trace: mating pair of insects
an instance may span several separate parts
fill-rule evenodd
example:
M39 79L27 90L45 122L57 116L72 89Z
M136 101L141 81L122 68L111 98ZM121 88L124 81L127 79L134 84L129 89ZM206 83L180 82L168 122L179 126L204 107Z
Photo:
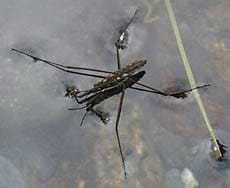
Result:
M121 94L118 108L116 121L115 125L115 129L117 141L119 148L123 168L124 175L125 179L127 176L126 172L125 159L123 154L118 130L120 117L125 93L125 90L129 88L135 90L151 93L158 94L164 96L169 96L177 98L185 98L187 95L187 93L193 90L209 86L209 84L200 86L187 90L175 92L174 93L167 91L161 91L140 82L141 78L145 75L145 71L137 71L140 69L147 63L147 60L139 60L125 66L121 68L120 59L120 51L126 49L128 46L128 36L129 38L128 29L129 27L136 17L138 10L136 10L134 14L129 21L122 26L119 30L119 36L115 42L117 65L118 70L112 71L108 71L96 69L79 67L73 66L67 66L46 60L32 55L20 50L12 48L12 50L18 53L31 57L34 61L38 61L42 62L62 71L69 73L98 78L101 79L99 82L95 83L91 89L83 91L80 90L74 86L69 86L66 88L66 92L65 96L72 98L79 104L84 104L84 106L75 108L71 108L68 110L74 110L87 109L81 121L80 125L82 125L85 118L88 112L94 113L106 124L108 120L108 114L97 109L95 109L95 106L107 99L115 95ZM108 74L104 76L97 74L87 73L83 71L88 71L101 73ZM138 85L140 87L135 87L134 85Z

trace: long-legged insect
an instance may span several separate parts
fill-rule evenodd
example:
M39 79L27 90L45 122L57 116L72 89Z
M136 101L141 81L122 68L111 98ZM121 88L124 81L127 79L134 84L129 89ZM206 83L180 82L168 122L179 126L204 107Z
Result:
M127 30L129 26L134 19L137 13L137 9L133 17L129 21L119 32L120 36L115 44L116 48L118 70L112 71L114 72L97 69L79 67L71 66L67 66L49 61L32 55L20 50L12 49L14 51L18 53L23 54L32 58L35 62L40 61L49 65L57 69L64 71L68 73L76 74L98 78L101 78L102 80L94 84L93 88L82 92L74 87L68 87L66 91L66 95L76 99L79 104L87 103L84 107L69 109L72 110L83 109L83 108L87 109L83 117L80 126L82 124L88 112L94 112L105 124L106 120L103 112L94 109L94 106L109 98L113 96L121 93L119 105L117 113L116 123L115 127L116 135L122 161L124 172L124 176L126 179L126 172L125 161L121 146L118 127L125 93L125 89L129 88L141 91L157 94L165 96L170 96L178 98L182 98L186 97L186 93L196 89L209 86L209 84L201 86L187 90L171 93L166 91L166 92L161 91L147 85L137 82L144 76L145 72L142 71L135 73L138 69L142 67L146 64L146 60L137 61L126 66L121 69L119 50L127 49L128 36L128 32ZM106 76L95 74L80 72L78 71L91 71L104 74L109 74ZM137 88L132 85L136 84L145 88ZM84 98L80 100L79 98Z
M126 173L125 162L122 151L120 141L119 133L118 129L121 112L125 93L124 90L128 88L146 92L151 93L158 94L164 96L171 96L177 98L182 98L186 97L186 93L192 91L192 90L210 86L210 84L200 86L190 89L173 93L161 91L147 85L137 82L143 77L144 73L142 71L135 74L133 74L135 71L142 67L146 64L146 60L137 61L122 68L121 69L120 60L119 49L116 44L117 58L117 64L119 69L112 72L103 70L87 68L71 66L67 66L49 61L32 55L27 53L23 51L12 48L12 50L20 54L22 54L32 58L35 62L38 61L45 63L55 68L68 73L77 74L92 77L101 78L102 80L96 83L92 89L83 92L83 94L79 95L82 92L74 87L68 87L66 90L66 96L68 96L76 99L79 104L87 103L84 107L76 108L71 108L70 110L86 109L86 112L83 117L80 125L82 125L87 113L91 112L97 115L101 119L104 124L107 120L104 113L93 108L94 106L107 99L117 94L121 93L121 97L117 114L116 125L115 129L121 157L124 170L124 175L126 179ZM76 71L75 70L87 71L91 71L101 73L107 73L109 76L104 76L96 74L92 74ZM135 84L148 89L138 88L133 86ZM77 100L82 97L86 97L81 100ZM87 95L92 94L91 97Z

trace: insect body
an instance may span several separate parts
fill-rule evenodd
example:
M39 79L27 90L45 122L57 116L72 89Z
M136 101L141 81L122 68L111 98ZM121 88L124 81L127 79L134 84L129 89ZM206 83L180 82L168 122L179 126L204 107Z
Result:
M109 87L113 85L111 83L120 79L120 78L127 77L127 76L132 74L137 70L144 66L145 65L147 61L145 60L138 60L140 61L136 61L118 70L111 73L105 78L93 85L96 87L103 88L107 86L108 85Z
M112 72L105 77L105 78L100 81L96 83L95 83L93 88L87 91L82 94L78 95L79 99L80 98L95 92L100 91L107 88L112 87L118 84L123 80L134 73L137 70L144 66L147 62L146 60L138 60L140 61L136 61L130 64L129 64L123 68L116 71Z
M114 86L109 88L104 89L80 101L78 99L78 103L81 104L87 102L86 106L87 108L91 108L105 100L111 97L120 93L126 89L129 88L137 82L144 76L145 72L146 71L141 71L129 76L128 76ZM77 95L76 98L78 98Z
M82 108L86 108L86 112L85 115L84 115L80 125L81 126L85 117L86 113L89 112L89 111L94 113L106 124L107 119L105 119L105 117L104 113L100 112L99 114L94 108L94 106L111 97L115 95L119 94L128 88L129 88L137 82L144 76L145 72L146 71L141 71L129 76L128 76L121 81L116 85L112 87L104 89L96 93L95 93L88 97L86 97L80 101L78 98L78 96L76 94L75 97L76 101L80 104L86 103L86 106ZM80 108L73 108L69 110L75 110Z

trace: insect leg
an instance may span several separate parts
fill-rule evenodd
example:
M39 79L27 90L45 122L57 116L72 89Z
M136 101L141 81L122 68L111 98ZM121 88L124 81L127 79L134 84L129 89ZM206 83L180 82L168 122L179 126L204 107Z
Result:
M127 24L126 25L124 29L127 30L130 24L132 23L136 16L138 12L138 9L136 9L134 14Z
M120 59L119 48L115 43L116 48L117 62L118 69L120 69L121 65L120 64Z
M125 180L127 177L126 169L125 162L125 161L121 146L119 134L119 123L122 107L125 93L123 89L120 99L120 101L118 109L116 121L115 128L116 136L118 144L121 157L123 168ZM117 55L117 62L118 70L119 70L121 66L120 63L119 46L115 43Z
M125 164L125 160L122 150L120 141L119 132L119 122L122 108L124 96L125 94L125 92L123 91L120 98L120 102L119 104L118 111L117 115L115 128L116 136L118 144L121 157L123 168L125 180L127 177L126 168Z
M81 121L80 126L82 126L87 114L89 111L87 110L84 114ZM86 108L88 106L83 106L85 107L75 108L71 108L67 110L78 110Z
M197 86L197 87L186 90L181 91L172 93L168 93L169 96L174 96L175 97L180 95L181 94L190 92L194 90L206 87L211 86L211 84L204 84L206 85Z
M171 96L177 98L182 98L182 95L184 95L189 92L193 91L193 90L202 88L210 86L212 84L207 84L200 86L198 86L194 88L186 90L184 90L177 92L169 93L171 92L164 92L151 87L147 85L143 84L139 82L136 83L136 84L144 87L149 89L151 90L148 90L144 89L131 86L130 88L133 89L141 91L150 92L148 93L153 93L165 96Z
M87 114L89 111L86 111L83 116L80 124L80 128L82 126Z
M158 94L162 95L161 92L159 92L151 90L140 88L132 86L131 85L130 89L139 90L137 91L142 91L150 93Z
M158 94L165 96L166 96L168 95L164 92L156 89L147 85L143 84L139 82L136 83L136 84L149 89L157 93Z
M32 55L20 50L12 48L11 50L16 52L27 56L33 58L34 61L40 61L47 64L51 64L62 67L68 69L73 69L84 70L96 72L107 73L111 73L111 71L102 70L98 69L87 68L74 66L68 66L53 62L37 57Z
M25 52L12 48L12 51L14 51L21 54L25 55L32 58L35 61L40 61L51 66L55 68L63 71L69 73L82 75L92 77L101 78L105 78L105 76L98 75L94 74L91 74L80 72L68 70L71 68L73 69L74 68L70 66L66 66L52 62L35 56L28 54ZM75 69L86 70L94 71L99 72L108 73L110 72L106 71L94 69L87 68L75 67Z
M86 90L85 90L83 94L79 95L78 94L78 98L81 98L89 95L90 94L102 91L102 89L97 87L93 87L92 89Z
M88 106L82 106L84 107L71 108L67 109L70 110L79 110L84 109Z

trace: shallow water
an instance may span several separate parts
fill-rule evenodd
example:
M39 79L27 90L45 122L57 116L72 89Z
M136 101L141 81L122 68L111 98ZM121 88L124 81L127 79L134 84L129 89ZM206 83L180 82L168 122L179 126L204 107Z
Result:
M116 59L114 44L117 29L132 16L136 8L140 9L137 18L129 29L129 47L121 53L121 61L123 65L139 59L147 59L146 74L141 82L163 90L174 85L188 90L189 86L170 23L164 1L137 0L131 1L85 0L58 0L22 1L10 0L6 1L0 0L0 60L1 64L0 75L0 121L0 187L8 188L50 188L119 187L192 188L198 185L203 188L230 187L230 171L228 161L222 162L215 162L210 158L208 133L192 93L185 99L174 99L131 90L127 90L119 130L127 167L128 179L124 181L119 152L115 136L114 127L119 97L116 96L100 105L111 114L111 120L105 127L96 116L88 115L82 127L78 127L84 111L67 111L68 108L76 106L74 101L64 97L65 89L65 84L71 83L82 89L90 88L97 79L63 73L41 63L35 63L29 58L14 53L9 49L14 48L22 49L34 55L67 65L79 66L112 70L116 70ZM229 118L230 104L228 99L230 82L230 42L229 38L230 28L230 4L228 0L193 1L189 0L174 0L173 5L187 54L191 64L197 84L212 83L211 87L199 90L210 119L220 141L230 148ZM193 176L190 183L185 180L189 175Z

